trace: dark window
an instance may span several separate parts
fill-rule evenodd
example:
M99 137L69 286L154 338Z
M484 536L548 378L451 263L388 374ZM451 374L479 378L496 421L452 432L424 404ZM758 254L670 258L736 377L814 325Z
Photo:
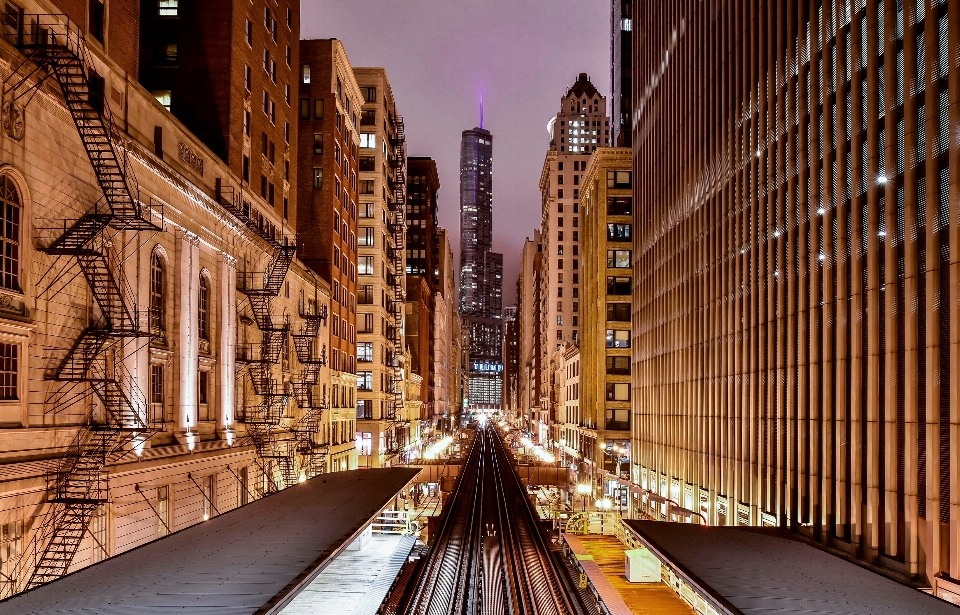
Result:
M209 372L201 370L198 375L198 404L208 404L208 379Z
M151 381L150 385L151 399L151 403L156 404L164 404L164 366L161 364L151 364Z
M323 119L324 115L324 99L314 99L314 119Z
M9 176L5 175L0 178L0 287L19 291L19 260L21 207L18 190Z
M151 262L150 295L150 310L151 332L156 335L163 335L165 328L165 269L163 261L159 254L154 253Z
M616 295L629 295L631 292L631 277L619 277L609 276L606 278L607 282L607 294Z
M630 401L630 383L606 383L606 401Z
M364 97L364 101L367 103L377 103L376 92L376 87L361 87L361 91Z
M300 119L306 120L310 118L310 98L300 98Z
M609 197L607 201L608 203L607 215L632 215L632 197Z
M209 340L209 285L205 276L201 276L199 282L199 303L198 307L199 321L198 327L199 335L199 339L204 340Z
M359 159L359 170L362 172L366 172L375 171L376 161L375 156L361 156Z
M629 322L631 318L630 312L631 304L629 303L607 303L607 321L624 321Z
M18 358L19 344L0 343L0 400L18 400Z
M608 356L606 359L606 373L613 375L630 375L630 356Z
M368 110L362 110L361 113L360 122L361 126L376 126L376 110L370 109Z
M358 302L362 305L371 305L374 301L374 289L373 285L358 285Z
M323 183L323 175L322 168L315 167L313 170L313 188L317 190L322 189Z
M103 0L89 0L89 16L87 33L91 35L98 41L102 41L104 36L104 18L105 8Z
M632 182L632 171L607 171L607 188L626 189L631 188Z
M178 63L178 42L175 40L163 40L156 43L154 47L154 64L158 66L176 66ZM96 4L96 0L91 0L91 5Z
M313 151L314 155L323 155L323 134L315 133L313 136Z

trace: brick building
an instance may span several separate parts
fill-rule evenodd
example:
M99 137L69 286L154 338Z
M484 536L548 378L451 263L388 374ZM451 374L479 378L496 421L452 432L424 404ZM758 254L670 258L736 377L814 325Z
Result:
M330 283L332 294L329 337L331 378L330 406L337 423L331 440L346 449L354 443L356 428L357 360L357 279L363 272L358 270L358 182L360 135L358 128L363 98L342 43L336 39L300 41L298 114L300 136L297 156L301 181L298 187L298 234L300 241L299 255L305 264ZM356 467L357 460L354 453L342 461L346 468Z

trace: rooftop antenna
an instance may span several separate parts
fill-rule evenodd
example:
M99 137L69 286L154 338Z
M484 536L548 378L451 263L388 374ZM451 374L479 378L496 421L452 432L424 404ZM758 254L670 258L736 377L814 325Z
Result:
M483 100L483 91L481 88L480 97L480 128L483 129L483 117L484 113Z

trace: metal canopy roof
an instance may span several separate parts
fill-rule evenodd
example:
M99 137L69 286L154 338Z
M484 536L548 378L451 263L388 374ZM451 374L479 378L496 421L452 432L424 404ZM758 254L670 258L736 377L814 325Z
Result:
M126 615L179 613L184 614L251 615L277 612L308 583L418 474L418 469L394 468L362 470L325 474L176 533L108 559L0 603L0 615L81 614Z
M645 544L692 586L713 602L720 612L755 615L791 613L799 614L864 615L960 615L960 608L794 538L783 532L748 528L722 527L650 521L627 521Z

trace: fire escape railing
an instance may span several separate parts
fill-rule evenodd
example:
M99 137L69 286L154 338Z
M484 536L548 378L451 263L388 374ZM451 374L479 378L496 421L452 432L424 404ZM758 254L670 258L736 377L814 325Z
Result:
M326 464L329 451L329 443L322 436L323 412L329 408L326 396L316 394L321 369L327 362L327 346L321 342L320 327L327 322L327 306L314 304L300 304L299 315L303 322L298 332L292 335L295 350L298 360L302 367L297 376L291 383L294 399L303 414L291 427L295 441L295 449L301 460L301 472L305 479L326 472Z
M237 377L242 379L245 372L259 401L245 406L237 416L246 426L245 440L255 447L261 471L268 477L268 488L271 492L296 484L298 477L294 454L295 444L282 424L286 417L289 394L282 382L274 377L274 369L287 347L290 324L286 315L278 319L273 312L272 302L280 293L296 251L295 237L283 235L266 224L262 217L255 216L253 205L231 187L225 186L218 177L215 186L215 195L217 202L274 250L270 262L265 271L237 273L237 291L245 296L261 337L259 344L238 344L236 358L239 365L246 366L246 370L238 370ZM280 474L282 485L275 480L275 471Z
M65 223L54 238L39 249L48 255L74 257L89 287L100 314L97 322L84 328L48 379L89 387L103 408L94 409L59 459L54 461L48 475L48 506L11 575L12 582L3 584L5 597L61 577L70 566L95 513L108 499L104 466L127 446L142 446L161 426L149 412L145 397L134 378L125 370L123 350L127 339L150 337L147 313L137 309L136 295L127 281L108 231L161 231L163 224L163 209L141 202L138 183L103 92L103 79L98 76L80 29L64 15L25 14L20 10L15 29L5 25L3 37L24 54L21 62L5 80L6 95L11 102L30 101L43 82L50 78L57 82L104 197L79 219ZM63 271L50 284L67 274Z
M389 140L390 146L388 159L390 172L388 184L389 188L388 199L389 209L388 228L393 244L390 255L394 273L388 276L388 283L392 291L392 298L388 303L391 323L388 327L388 336L394 344L390 358L390 375L388 386L387 418L391 424L387 430L385 446L387 458L394 458L404 451L400 435L406 423L403 413L403 354L404 350L403 327L405 300L404 274L405 270L406 149L403 117L392 113L391 118L394 131Z

